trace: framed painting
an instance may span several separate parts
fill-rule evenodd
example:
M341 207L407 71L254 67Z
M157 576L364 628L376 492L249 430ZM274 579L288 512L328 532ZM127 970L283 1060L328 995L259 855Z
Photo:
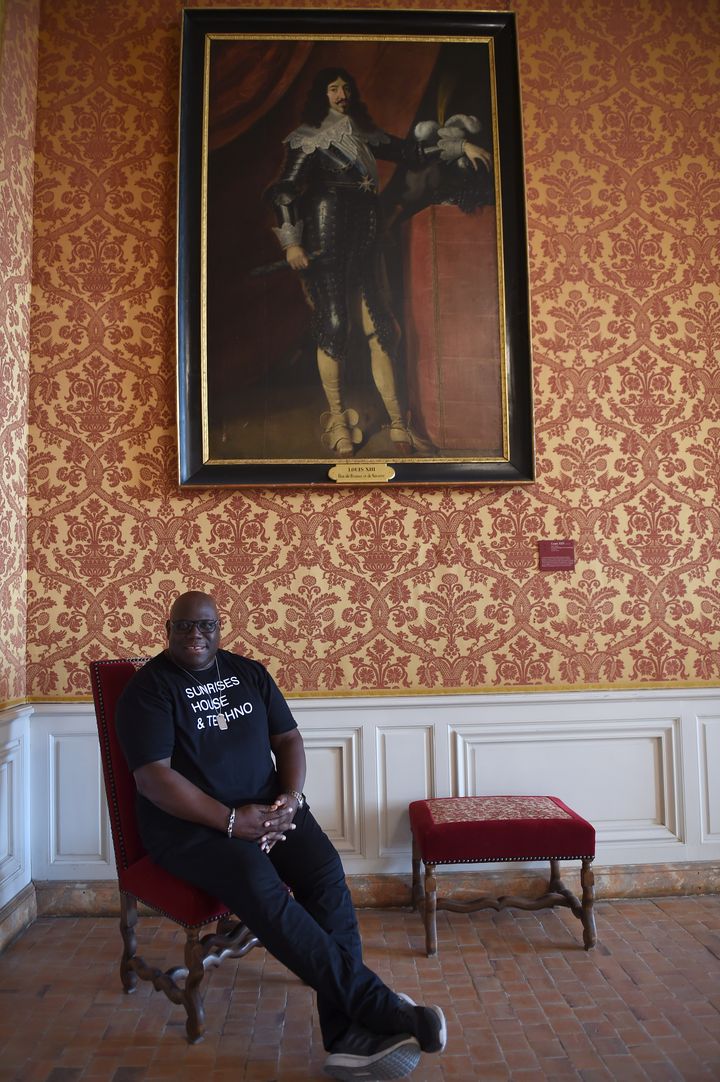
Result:
M184 11L180 95L177 256L177 369L180 484L188 486L497 483L533 480L532 383L521 113L515 20L510 13L217 9Z

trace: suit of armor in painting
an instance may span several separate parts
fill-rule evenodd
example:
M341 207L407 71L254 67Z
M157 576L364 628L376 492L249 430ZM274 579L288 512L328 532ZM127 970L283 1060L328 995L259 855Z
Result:
M282 176L271 190L279 221L276 232L282 244L299 243L310 253L322 253L304 282L313 311L313 330L318 345L342 363L347 363L347 344L352 300L359 292L365 300L380 341L390 354L397 344L397 326L388 303L379 233L381 229L376 158L399 160L419 157L421 148L377 131L365 133L357 129L351 118L331 113L318 130L303 126L288 136L288 151Z
M325 443L329 451L347 456L362 439L356 410L345 408L341 386L342 374L350 362L348 353L351 323L359 319L369 346L373 378L389 416L391 439L409 454L413 442L397 393L394 367L400 331L390 306L380 233L382 229L378 191L377 157L397 161L417 161L423 153L418 143L405 142L378 130L363 132L351 118L331 111L318 129L303 125L288 136L285 167L269 194L279 221L275 231L283 247L300 246L309 254L310 264L303 276L304 289L312 311L312 329L318 352L318 365L330 412L323 417Z
M453 161L485 153L466 140L464 131L447 130L441 143L393 137L375 126L358 97L353 78L341 69L326 69L318 73L311 95L315 106L306 108L306 121L286 138L287 150L283 172L267 193L278 217L275 232L293 269L303 274L303 288L312 311L312 328L317 349L317 363L329 411L322 416L323 442L333 456L350 456L363 439L358 412L344 401L344 375L349 364L350 331L353 324L361 326L368 345L372 376L388 416L390 438L398 456L429 449L409 427L407 413L400 403L395 374L399 329L390 306L383 247L377 159L391 160L417 170L433 160Z

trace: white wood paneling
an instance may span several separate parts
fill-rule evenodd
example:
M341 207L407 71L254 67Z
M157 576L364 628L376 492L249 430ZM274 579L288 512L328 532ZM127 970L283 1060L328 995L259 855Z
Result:
M408 804L413 800L434 796L433 745L431 727L406 726L402 727L385 727L377 729L377 773L378 779L377 802L379 847L379 855L406 854L409 829Z
M594 822L598 833L597 862L603 866L720 860L720 688L639 691L299 699L290 703L304 737L308 762L307 795L314 812L339 848L348 874L410 871L410 847L406 805L415 798L470 793L553 793ZM32 720L33 877L37 879L101 879L114 877L93 711L91 704L38 705Z
M37 707L32 723L32 872L35 880L114 879L115 868L94 713L91 704L78 704L50 704Z
M107 825L107 814L98 741L95 733L73 731L49 735L50 787L51 811L50 858L53 865L99 863L104 870L108 866Z
M29 738L29 720L32 708L23 707L0 710L0 909L31 882L31 868L29 822L30 813Z
M329 730L308 730L303 732L307 764L306 793L313 812L340 853L363 857L362 820L360 804L360 758L361 734L357 729L349 732Z
M14 796L17 791L15 766L12 753L15 749L11 743L0 751L0 883L7 875L12 861L17 859L15 855L15 845L16 817L14 811Z
M699 754L699 782L701 810L701 834L703 842L720 842L720 716L706 716L698 718Z
M624 720L609 719L594 725L591 734L586 725L573 721L530 732L523 723L452 729L453 795L494 792L511 795L543 792L557 795L595 825L598 841L640 840L682 842L677 806L679 798L676 766L679 723L677 719L637 721L629 718Z

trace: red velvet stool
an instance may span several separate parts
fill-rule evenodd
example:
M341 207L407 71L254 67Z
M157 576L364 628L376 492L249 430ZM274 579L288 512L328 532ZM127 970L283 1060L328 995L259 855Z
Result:
M412 834L412 905L423 914L426 934L426 952L428 956L437 954L436 910L443 909L460 912L511 907L530 910L566 905L582 923L584 948L589 951L597 942L593 909L594 895L594 878L591 866L595 853L595 831L592 825L555 796L469 796L418 800L409 804L409 811ZM537 899L508 896L496 898L485 896L466 902L437 897L436 864L450 864L541 861L550 861L550 878L546 893ZM559 864L560 860L581 860L582 902L561 881ZM420 874L421 860L425 867L424 884Z

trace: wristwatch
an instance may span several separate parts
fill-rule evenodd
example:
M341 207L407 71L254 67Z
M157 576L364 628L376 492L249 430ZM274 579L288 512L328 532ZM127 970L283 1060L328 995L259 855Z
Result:
M286 794L295 798L298 804L298 808L302 808L305 802L305 798L304 794L295 790L288 790Z

